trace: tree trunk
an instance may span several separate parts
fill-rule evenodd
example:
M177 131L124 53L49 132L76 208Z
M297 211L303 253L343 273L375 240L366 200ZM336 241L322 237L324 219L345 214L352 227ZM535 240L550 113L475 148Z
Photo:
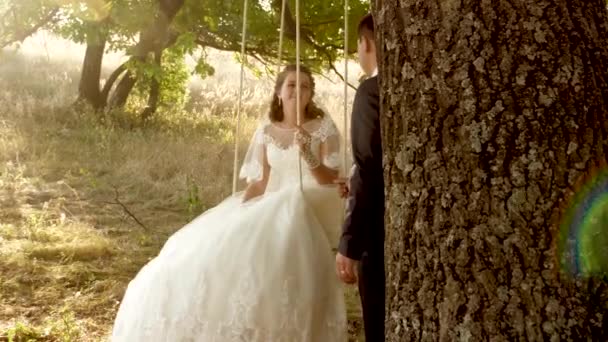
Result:
M160 80L158 77L154 77L151 82L150 91L147 107L143 110L141 114L141 118L144 122L155 113L158 107L158 103L160 98ZM159 70L161 70L162 64L162 49L157 49L154 54L154 61Z
M126 102L131 91L134 87L137 80L136 75L132 71L128 70L127 71L118 84L115 89L110 99L108 104L109 108L123 108Z
M159 11L153 23L147 28L141 32L138 44L134 49L134 55L130 58L135 60L144 61L151 52L162 50L175 43L175 38L170 31L170 25L179 10L183 7L185 0L162 0L159 4ZM137 80L137 76L131 71L127 71L127 74L122 78L110 100L109 104L110 108L121 108L125 105L129 95Z
M101 92L102 100L103 98L104 103L107 103L109 94L114 84L119 77L127 70L127 66L128 62L124 62L126 63L121 64L118 68L114 70L105 83L103 88Z
M105 107L105 100L101 94L100 87L100 78L103 58L106 42L106 36L98 31L100 30L95 30L87 36L87 46L83 63L79 85L79 100L83 100L92 105L95 109L99 109Z
M607 157L608 148L608 17L605 0L483 0L425 1L403 0L377 0L374 5L379 49L383 139L387 201L386 223L387 297L387 341L535 341L608 340L608 290L605 282L570 278L561 273L555 245L563 202L581 176Z

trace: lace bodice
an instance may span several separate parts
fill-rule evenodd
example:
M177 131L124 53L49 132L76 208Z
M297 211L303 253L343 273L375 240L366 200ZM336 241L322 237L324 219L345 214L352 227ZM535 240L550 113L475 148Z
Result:
M262 179L263 164L266 160L270 166L270 176L266 191L276 191L285 186L293 185L299 183L299 151L298 146L294 144L295 129L285 129L267 121L261 124L255 132L239 176L251 182ZM312 152L320 159L325 166L335 169L339 169L340 165L339 151L340 135L335 125L330 117L326 116L305 122L302 126L311 136L312 140L311 145ZM305 162L302 159L302 173L304 182L312 182L314 179Z

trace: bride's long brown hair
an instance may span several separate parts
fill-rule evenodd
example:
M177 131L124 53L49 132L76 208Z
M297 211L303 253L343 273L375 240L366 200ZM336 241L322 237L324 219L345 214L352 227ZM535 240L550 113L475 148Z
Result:
M296 65L288 65L280 72L276 79L274 92L271 101L269 115L270 122L280 122L284 120L284 115L282 103L280 103L277 95L286 79L288 74L292 72L296 72ZM310 82L311 92L311 98L305 109L304 117L308 119L323 118L325 114L314 102L313 100L315 92L315 83L311 71L306 67L300 65L300 71L309 77Z

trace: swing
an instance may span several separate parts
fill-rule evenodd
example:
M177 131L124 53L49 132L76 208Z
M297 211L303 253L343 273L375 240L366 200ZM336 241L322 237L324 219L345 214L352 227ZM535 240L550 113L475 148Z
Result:
M232 194L235 195L237 191L238 177L238 169L239 157L238 148L240 140L240 131L242 111L242 100L244 77L244 72L246 60L246 48L247 18L248 0L244 0L243 15L243 21L241 47L241 62L239 88L234 139L233 181L232 184ZM343 125L344 131L343 136L344 140L343 151L343 174L347 174L347 167L348 159L346 146L348 139L348 106L347 102L348 92L348 7L348 0L344 0L344 84ZM296 41L296 84L300 85L300 29L299 0L295 0ZM281 62L282 58L282 48L284 33L286 2L288 0L282 0L279 39L277 69L277 73L280 73ZM300 87L296 86L297 125L301 125L300 108ZM303 191L302 166L301 158L299 158L299 180L301 192Z

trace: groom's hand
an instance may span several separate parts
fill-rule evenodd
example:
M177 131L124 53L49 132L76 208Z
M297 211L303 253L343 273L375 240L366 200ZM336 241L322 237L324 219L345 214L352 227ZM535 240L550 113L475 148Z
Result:
M356 283L357 279L357 261L349 258L337 252L336 259L336 271L339 277L344 283L348 284L352 284Z
M348 185L349 181L349 178L336 178L338 179L334 180L334 184L338 185L338 192L341 198L347 198L350 190Z

